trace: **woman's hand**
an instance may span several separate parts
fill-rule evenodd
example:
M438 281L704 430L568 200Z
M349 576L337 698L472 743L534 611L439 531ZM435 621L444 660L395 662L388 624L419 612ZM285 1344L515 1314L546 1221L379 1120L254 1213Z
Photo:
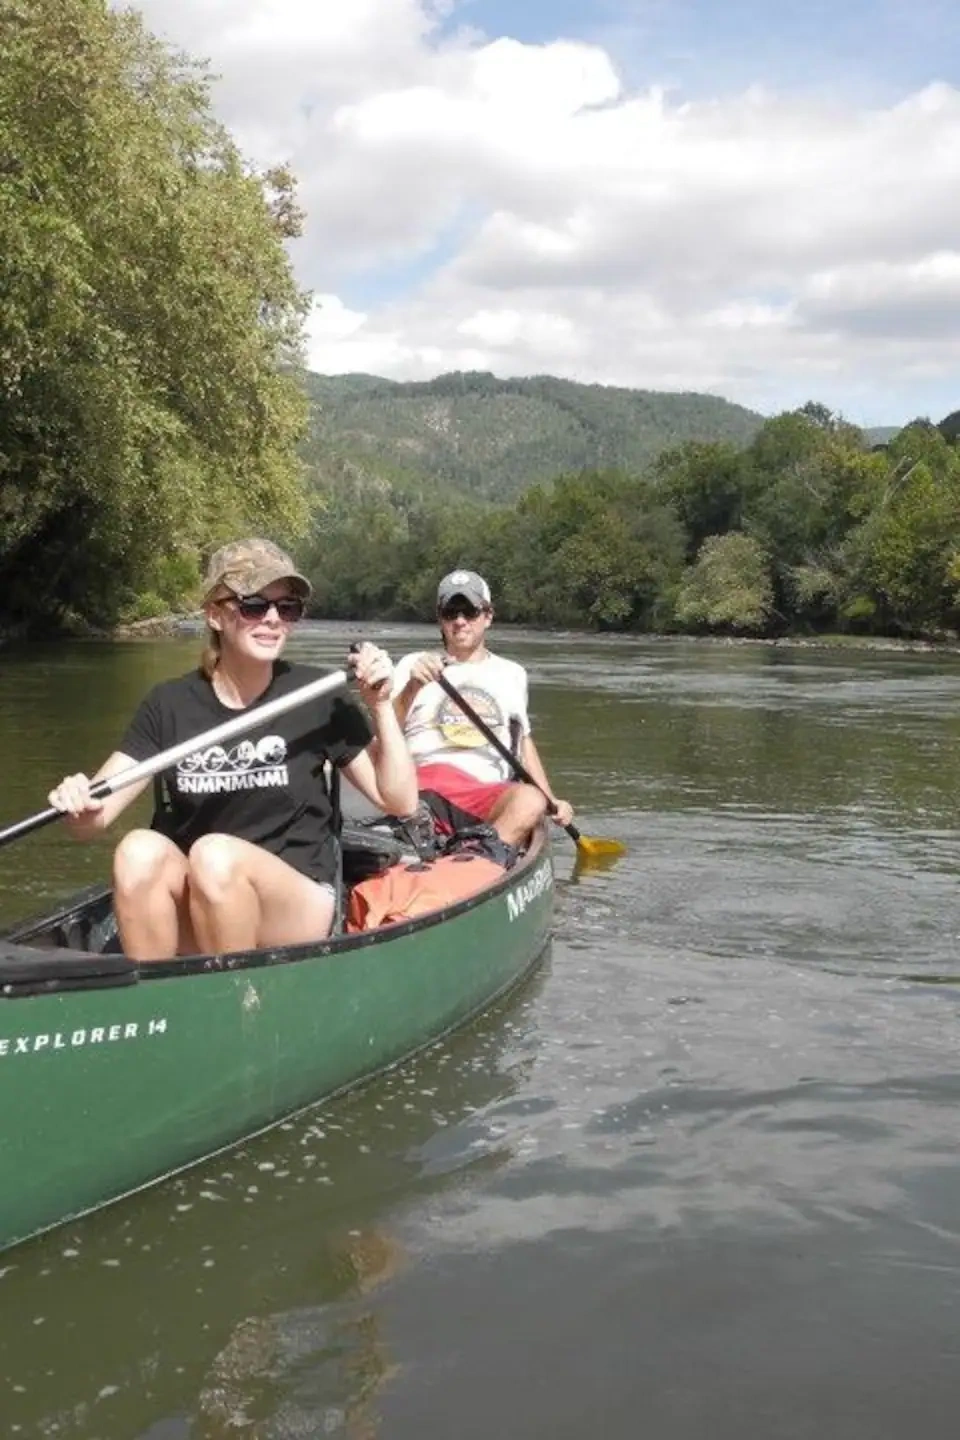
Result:
M91 782L85 774L79 773L64 778L48 795L49 804L70 819L78 820L91 819L99 814L103 809L103 801L93 798L90 793Z
M347 667L352 670L360 696L370 708L390 703L393 682L394 666L387 652L369 642L365 642L348 654Z

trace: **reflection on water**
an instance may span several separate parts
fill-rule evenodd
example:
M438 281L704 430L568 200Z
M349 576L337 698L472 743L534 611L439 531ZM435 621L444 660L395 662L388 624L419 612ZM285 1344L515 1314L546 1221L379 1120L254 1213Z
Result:
M367 1088L165 1185L0 1258L0 1376L10 1434L93 1440L226 1440L226 1436L516 1436L890 1440L955 1434L960 1236L957 836L959 665L955 657L890 652L857 654L511 633L502 648L531 666L538 738L558 788L576 801L581 829L626 840L629 855L610 869L581 871L561 834L557 936L549 962L524 990L465 1032ZM11 763L1 781L0 812L11 820L42 805L49 775L105 754L143 685L188 665L194 642L5 653L0 722ZM109 852L78 849L51 830L8 849L0 874L0 915L6 920L90 877ZM340 664L351 627L307 627L295 643L304 657ZM429 631L387 627L394 652L430 642Z
M392 1276L402 1260L398 1243L387 1234L375 1228L365 1231L357 1229L327 1239L328 1260L340 1275L346 1299L337 1306L311 1305L267 1317L245 1317L213 1360L198 1399L194 1433L213 1439L264 1421L277 1434L302 1434L339 1432L356 1440L371 1440L378 1430L377 1391L395 1372L381 1334L376 1308L365 1300L368 1292Z
M485 1134L486 1109L513 1095L533 1064L535 1002L548 973L547 965L511 997L464 1031L368 1087L168 1182L0 1257L0 1360L0 1384L11 1390L10 1422L74 1440L139 1435L159 1415L181 1427L155 1432L175 1437L227 1435L242 1412L269 1423L264 1435L311 1434L304 1418L311 1407L331 1425L338 1412L346 1435L371 1433L381 1384L399 1364L377 1317L378 1293L404 1275L407 1262L396 1222L406 1207L440 1197L447 1187L481 1181L509 1159L509 1152ZM276 1427L279 1410L303 1420L303 1429Z

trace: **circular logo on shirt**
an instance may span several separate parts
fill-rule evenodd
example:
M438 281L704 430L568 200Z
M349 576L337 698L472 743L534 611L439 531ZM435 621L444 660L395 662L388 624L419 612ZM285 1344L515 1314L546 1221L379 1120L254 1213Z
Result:
M486 739L451 699L445 695L438 706L435 722L448 745L459 748L477 748L487 744ZM494 730L503 726L503 717L497 704L487 692L463 685L462 690L464 697L481 718Z
M229 751L218 744L190 755L178 763L177 770L179 774L209 774L228 773L232 774L282 765L286 760L286 741L280 735L268 735L255 742L246 738Z

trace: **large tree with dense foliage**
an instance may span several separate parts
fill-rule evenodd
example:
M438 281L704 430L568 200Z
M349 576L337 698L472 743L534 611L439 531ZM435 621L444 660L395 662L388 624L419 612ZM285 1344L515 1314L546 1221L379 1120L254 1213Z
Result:
M768 557L757 540L745 534L733 532L725 535L713 535L705 541L695 563L688 571L680 588L675 607L676 619L684 628L753 633L762 632L771 621L773 610L773 590Z
M70 616L106 622L151 587L170 600L196 575L197 552L230 531L257 525L289 537L303 527L306 511L297 444L304 416L300 387L288 369L297 356L303 305L283 244L299 225L289 174L254 174L210 111L206 72L154 39L132 12L111 12L101 0L6 0L0 98L0 615L29 624L56 623Z
M960 577L960 455L937 428L925 422L915 422L899 433L888 449L886 473L875 480L869 504L863 506L863 517L847 544L852 595L846 606L847 614L880 630L918 633L942 627L955 618L957 582Z

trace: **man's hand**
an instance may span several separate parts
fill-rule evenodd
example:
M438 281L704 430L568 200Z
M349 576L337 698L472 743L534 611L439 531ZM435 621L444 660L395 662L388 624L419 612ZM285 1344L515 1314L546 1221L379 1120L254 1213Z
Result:
M387 652L369 642L365 642L347 655L347 668L352 670L360 697L371 708L390 703L394 669L393 664Z
M443 670L445 661L442 654L429 652L422 652L416 656L411 665L410 676L420 688L436 680Z
M556 807L555 812L550 816L554 823L561 827L569 825L572 821L574 813L573 807L566 800L556 799L554 803Z

